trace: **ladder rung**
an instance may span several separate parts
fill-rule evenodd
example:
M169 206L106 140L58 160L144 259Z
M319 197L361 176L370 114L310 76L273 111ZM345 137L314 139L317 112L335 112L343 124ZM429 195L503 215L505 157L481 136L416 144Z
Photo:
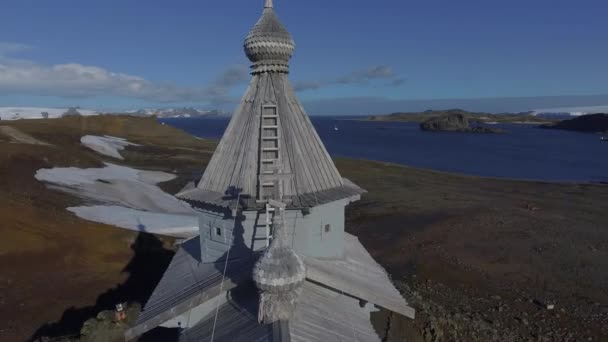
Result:
M262 174L258 177L261 182L265 182L270 181L274 182L275 181L288 181L292 179L293 178L293 174L289 173L282 173L278 174L274 173L269 173L271 174Z
M280 138L277 136L263 136L262 139L265 140L277 140Z
M262 151L267 152L277 151L280 149L277 147L264 147L263 146Z
M274 183L270 182L266 182L261 184L263 185L261 186L268 187L274 186Z
M261 127L264 129L278 129L278 125L265 125Z
M277 159L261 159L261 162L264 163L271 163L279 160Z
M278 116L277 114L267 115L269 114L266 114L262 115L262 118L277 118Z
M287 208L285 203L274 200L270 199L272 200L269 200L269 204L275 207L283 209ZM280 219L280 216L276 218L279 219Z

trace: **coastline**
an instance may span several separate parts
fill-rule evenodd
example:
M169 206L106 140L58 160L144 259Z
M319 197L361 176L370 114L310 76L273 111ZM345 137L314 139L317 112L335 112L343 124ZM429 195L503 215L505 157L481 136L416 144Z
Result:
M607 303L608 297L601 285L608 281L604 271L608 258L608 232L604 229L608 218L608 186L588 183L566 183L481 177L415 168L394 163L336 158L336 164L343 176L355 182L368 191L361 200L348 207L346 230L356 234L417 309L419 314L406 333L422 333L428 324L455 311L468 320L451 317L464 333L474 331L485 318L476 316L474 312L489 312L493 322L500 322L502 329L517 336L529 336L529 326L512 324L514 315L541 315L546 329L566 329L584 337L589 329L596 340L605 337L602 322L591 319L601 308L575 298L583 294L594 302ZM0 199L0 212L6 225L13 228L2 232L0 260L1 274L11 280L5 304L16 309L0 317L9 326L8 339L25 340L46 323L67 324L61 320L70 307L93 307L82 316L97 314L97 297L119 284L127 283L129 274L123 272L137 254L131 246L144 234L89 221L77 217L65 208L82 206L82 199L50 189L33 177L40 168L67 167L90 168L103 166L109 159L81 145L80 139L83 134L119 136L142 146L127 146L121 153L125 161L111 160L119 165L143 170L173 173L176 178L157 185L168 194L176 194L208 161L217 141L200 139L150 119L120 117L62 118L52 122L12 122L7 124L50 145L19 144L0 141L2 163L12 167L0 169L0 174L6 181L0 188L9 197ZM540 312L532 300L545 297L547 286L556 302L556 312L568 311L559 318L552 312ZM159 253L170 253L174 240L158 235L161 246ZM501 311L496 311L497 301L478 299L501 297ZM32 283L49 283L49 288L30 287ZM42 226L38 217L49 217ZM156 279L146 279L146 283L155 283ZM56 270L50 278L48 269Z
M351 118L349 119L336 119L339 120L350 121L373 122L393 123L398 122L403 122L420 123L425 120L414 119L410 120L388 119L383 119L377 120L379 119L361 118ZM535 125L550 124L554 122L552 121L507 121L503 122L499 121L481 122L488 125L503 124L518 124Z

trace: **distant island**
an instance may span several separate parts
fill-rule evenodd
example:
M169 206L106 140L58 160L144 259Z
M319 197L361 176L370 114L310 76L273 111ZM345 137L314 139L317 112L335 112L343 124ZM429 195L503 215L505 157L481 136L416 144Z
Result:
M598 133L608 133L608 114L600 113L596 114L583 115L575 118L554 123L541 125L540 128L551 129L559 129L583 132Z
M421 123L420 127L423 131L438 132L458 132L481 133L504 133L505 131L501 129L482 126L479 125L471 126L468 116L462 113L450 113L439 116L430 118Z
M484 112L472 112L460 109L451 109L447 110L429 110L421 112L399 112L386 115L375 115L366 117L364 121L379 121L418 122L423 122L433 118L451 115L461 115L467 118L470 123L488 124L509 123L524 123L533 124L550 123L556 121L555 119L534 116L532 112L514 113L496 114Z

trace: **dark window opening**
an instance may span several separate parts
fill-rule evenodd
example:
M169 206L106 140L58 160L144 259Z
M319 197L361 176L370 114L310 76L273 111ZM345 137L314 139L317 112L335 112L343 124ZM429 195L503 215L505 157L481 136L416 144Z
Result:
M326 224L324 228L326 233L329 233L331 229L331 228L330 224Z
M222 236L222 229L218 227L216 227L215 230L216 235L218 236Z

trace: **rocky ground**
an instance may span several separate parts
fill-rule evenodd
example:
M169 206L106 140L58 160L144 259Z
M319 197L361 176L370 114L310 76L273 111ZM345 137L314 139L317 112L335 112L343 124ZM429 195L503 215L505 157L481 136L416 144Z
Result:
M418 310L416 320L409 320L382 312L374 314L373 321L386 341L506 341L608 341L608 186L589 184L558 184L490 179L447 174L376 162L337 159L337 165L342 174L369 191L347 210L347 229L358 236L369 251L388 271L409 302ZM3 123L50 145L33 145L0 138L0 303L0 341L19 341L31 338L66 336L64 340L79 338L85 320L96 319L99 326L116 327L98 315L120 301L144 303L172 256L172 240L141 234L79 219L64 208L82 204L78 199L49 189L33 178L36 170L55 166L100 167L105 159L80 144L80 138L87 134L123 137L143 146L132 146L121 152L126 160L121 164L144 169L177 173L177 179L160 185L166 192L175 193L204 167L214 148L214 143L197 139L148 119L101 117Z
M358 236L374 257L387 269L406 297L418 311L416 321L405 322L399 317L394 318L388 341L400 341L404 335L416 341L608 341L608 191L608 187L601 185L557 184L488 179L453 175L388 165L353 166L354 161L340 161L339 165L352 180L372 190L364 198L349 209L348 229ZM385 177L370 178L370 169L382 168ZM383 327L385 318L377 317Z

